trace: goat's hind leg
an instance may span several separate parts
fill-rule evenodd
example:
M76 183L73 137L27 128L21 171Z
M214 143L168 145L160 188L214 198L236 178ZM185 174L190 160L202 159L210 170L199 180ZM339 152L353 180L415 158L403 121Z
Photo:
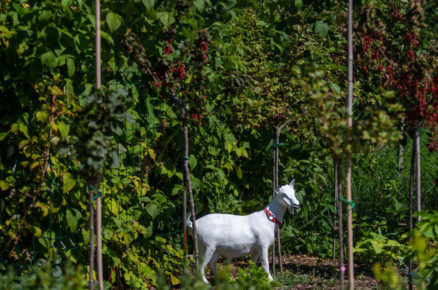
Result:
M202 279L204 283L209 284L209 283L205 276L205 268L212 258L215 252L215 248L206 246L205 252L200 270Z
M257 265L257 263L260 257L260 252L256 251L258 252L254 252L252 255L252 261L255 262L253 263Z
M216 251L209 262L210 268L215 277L217 276L218 272L216 265L218 259L219 259L220 256Z

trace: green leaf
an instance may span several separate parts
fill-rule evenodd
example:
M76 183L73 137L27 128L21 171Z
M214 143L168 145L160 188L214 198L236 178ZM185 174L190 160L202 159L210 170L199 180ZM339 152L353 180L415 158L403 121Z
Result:
M111 35L105 32L106 31L101 31L101 37L106 40L111 44L114 45L114 41L111 36Z
M57 64L57 59L53 51L48 51L44 53L40 56L42 64L52 68L56 66Z
M236 173L239 180L241 180L243 176L242 169L239 167L237 167Z
M204 10L205 6L205 1L203 0L195 0L193 3L196 9L201 12Z
M197 159L195 158L193 154L189 156L189 158L188 162L191 170L192 170L196 167L197 163Z
M151 159L155 161L156 157L156 153L152 148L148 148L148 152L150 157L151 157Z
M20 122L19 125L19 131L23 133L27 138L31 138L30 137L28 133L28 128L26 124Z
M121 26L122 22L122 17L119 15L115 13L111 12L109 12L106 17L106 21L109 28L111 32L113 32L115 31Z
M67 58L66 63L67 68L68 76L71 77L74 75L76 69L75 66L74 60L71 58Z
M155 204L151 203L150 203L146 206L146 210L149 215L154 219L158 214L159 212L158 208Z
M69 125L64 123L65 122L59 122L57 123L61 136L61 138L64 139L68 136L70 127Z
M174 16L167 12L158 12L157 15L158 18L161 22L166 28L170 26L175 21Z
M36 237L40 237L42 234L42 230L38 227L37 226L33 226L33 230L35 238Z
M331 89L335 91L335 92L339 94L341 91L340 87L336 84L334 83L330 83L330 85L329 85Z
M76 183L75 178L74 180L70 173L65 173L62 175L63 185L63 192L66 193L70 191L75 187Z
M5 191L9 188L9 186L4 180L0 180L0 190Z
M329 28L328 24L322 21L316 21L314 29L315 33L318 33L324 36L326 36L329 30Z
M67 222L72 232L75 232L77 230L77 226L78 222L82 216L82 215L79 210L72 208L74 209L67 209L66 216Z
M47 113L43 111L37 111L35 114L36 119L41 122L47 122Z
M142 0L143 5L148 9L148 10L153 9L155 2L154 0Z
M302 9L300 8L304 5L303 4L302 0L295 0L294 3L295 8L298 9Z

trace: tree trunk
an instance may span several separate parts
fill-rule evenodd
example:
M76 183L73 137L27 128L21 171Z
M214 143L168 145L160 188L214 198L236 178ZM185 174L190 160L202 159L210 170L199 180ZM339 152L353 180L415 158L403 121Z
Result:
M343 229L343 209L342 202L340 199L342 196L342 172L340 164L340 158L334 158L335 176L335 195L337 195L336 199L338 210L338 227L339 249L339 269L340 271L339 276L339 280L340 290L344 289L345 266L344 265L344 252Z
M187 223L186 225L187 217L187 196L186 189L184 186L183 195L183 242L184 258L186 261L187 253Z
M94 282L93 278L94 266L94 217L93 196L93 191L90 187L89 190L89 214L90 212L89 222L90 234L89 239L90 243L89 256L89 289L94 289Z
M353 121L352 117L353 113L353 0L349 0L348 3L348 88L347 109L348 115L347 124L348 128L347 133L347 145L351 144L350 143ZM350 203L347 203L347 221L348 265L348 269L349 289L354 289L354 270L353 247L353 237L352 214L352 207ZM347 151L346 158L346 197L348 201L352 202L351 168L351 153Z
M185 186L189 194L189 198L191 214L192 221L193 227L193 235L195 256L196 268L199 269L199 258L198 241L196 223L196 217L194 200L191 181L190 176L190 170L188 161L189 157L188 125L184 103L184 100L181 105L181 115L183 123L184 152L184 174Z
M411 158L410 171L410 175L409 196L409 230L412 231L413 229L413 199L414 183L415 165L416 147L415 136L413 136L412 153ZM413 289L413 285L412 276L409 272L408 278L409 276L409 290ZM409 269L410 273L412 271L413 263L412 259L410 259L409 262ZM411 240L412 243L412 237L410 240Z
M421 203L422 199L421 194L421 159L420 152L421 154L420 139L420 135L419 128L418 125L415 131L415 145L416 165L416 199L417 211L420 212L421 210ZM417 217L417 221L421 221L421 217L419 214Z
M103 273L102 250L102 196L98 195L96 203L96 224L97 246L97 274L99 289L103 290ZM96 84L96 88L99 89L101 88L101 38L100 15L100 0L95 0L95 20L96 30L95 41L96 57L95 62ZM99 173L96 178L96 182L95 186L99 191L101 180L101 174Z

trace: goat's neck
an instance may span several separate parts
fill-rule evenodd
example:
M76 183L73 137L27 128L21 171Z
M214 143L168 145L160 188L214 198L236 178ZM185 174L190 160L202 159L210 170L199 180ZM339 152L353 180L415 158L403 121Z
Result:
M281 222L286 211L286 207L282 206L276 197L273 198L273 199L266 207L276 218L278 220Z

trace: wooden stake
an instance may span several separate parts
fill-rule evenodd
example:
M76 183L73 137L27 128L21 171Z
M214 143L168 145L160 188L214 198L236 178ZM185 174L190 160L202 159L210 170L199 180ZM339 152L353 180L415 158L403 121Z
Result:
M413 229L413 202L414 180L415 168L416 147L415 134L412 134L413 138L412 151L410 169L410 174L409 195L409 229L411 233ZM408 275L409 282L408 287L411 290L413 289L413 284L412 275ZM411 258L409 261L409 271L412 271L413 266L413 262ZM412 241L412 236L410 239L411 243Z
M94 217L93 196L93 191L90 187L89 190L89 214L90 212L89 223L90 232L89 239L90 244L89 255L89 288L90 290L94 289L94 281L93 277L94 267Z
M419 128L418 125L415 131L415 141L416 169L416 198L417 212L421 212L421 199L422 201L421 192L421 158L420 135ZM417 217L417 222L421 221L421 217L419 214Z
M338 228L339 250L339 271L340 269L339 277L339 281L340 289L343 290L344 288L345 271L344 258L344 251L343 228L343 209L342 202L340 199L342 196L342 178L341 180L342 173L341 166L339 158L335 157L334 159L335 183L335 196L337 193L337 199L336 199L338 211Z
M276 190L279 186L279 169L278 171L279 163L279 147L281 130L283 126L278 127L277 125L275 128L275 144L277 144L278 145L274 147L274 182L275 180L274 187L274 194L276 194ZM277 232L277 236L278 252L279 262L280 272L283 272L283 262L281 250L280 231L280 227L279 227Z
M102 247L102 197L103 196L99 195L96 202L96 227L97 249L97 274L99 289L103 290L103 270ZM96 187L99 191L100 190L101 182L101 174L99 173L97 177L96 183Z
M351 132L353 125L353 51L353 0L349 0L348 3L348 70L348 86L347 109L348 116L347 123L348 128L347 133L347 146L350 144ZM347 203L347 233L348 255L348 269L349 289L354 289L354 270L353 247L353 236L352 213L352 205ZM346 158L346 196L347 200L352 201L351 169L351 153L347 151Z

